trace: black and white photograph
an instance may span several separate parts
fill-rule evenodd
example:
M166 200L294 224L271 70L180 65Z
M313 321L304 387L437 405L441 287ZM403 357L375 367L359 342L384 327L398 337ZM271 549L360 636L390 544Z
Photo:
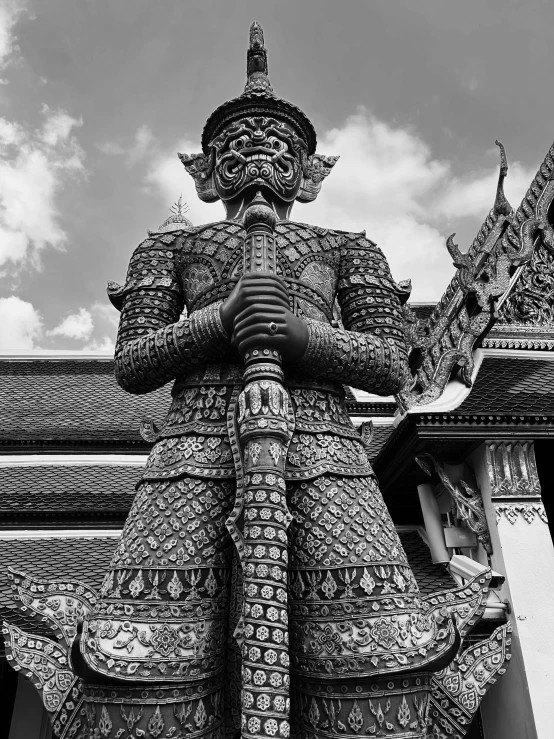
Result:
M554 315L554 3L544 0L0 0L0 739L553 739L554 730Z

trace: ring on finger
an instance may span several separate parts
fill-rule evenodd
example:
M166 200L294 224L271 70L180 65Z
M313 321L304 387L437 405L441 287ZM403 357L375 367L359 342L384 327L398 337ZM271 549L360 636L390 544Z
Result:
M270 335L274 335L277 333L278 329L278 327L276 323L275 322L271 322L268 324L268 328Z

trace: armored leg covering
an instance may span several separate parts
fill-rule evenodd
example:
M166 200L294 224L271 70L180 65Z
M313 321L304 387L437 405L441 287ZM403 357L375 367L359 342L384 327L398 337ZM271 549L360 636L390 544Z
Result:
M169 737L176 739L191 737L198 739L222 739L224 735L223 694L223 683L221 675L210 679L180 685L159 683L155 685L135 684L131 687L85 684L84 693L87 720L91 737Z
M342 477L325 474L313 480L291 485L290 503L293 520L291 528L291 656L294 704L294 735L300 739L370 735L408 738L423 737L425 733L432 673L452 659L459 645L456 627L443 615L438 621L420 597L417 585L396 532L373 477Z
M93 736L181 737L190 736L214 739L224 735L224 708L225 656L227 647L231 569L231 546L224 522L234 496L234 484L223 481L216 482L188 477L173 481L163 480L142 482L112 561L97 604L84 624L73 666L82 673L88 722Z
M428 701L432 678L430 673L419 673L415 675L398 674L393 677L385 677L370 679L346 680L336 679L328 681L294 678L292 695L294 700L293 715L295 719L294 739L331 739L338 736L347 739L363 736L392 736L396 739L419 739L426 736Z

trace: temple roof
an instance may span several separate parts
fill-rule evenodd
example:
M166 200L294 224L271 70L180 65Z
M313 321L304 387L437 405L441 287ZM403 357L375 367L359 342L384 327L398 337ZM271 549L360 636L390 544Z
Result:
M522 358L498 357L486 357L481 366L472 390L459 406L451 412L456 415L463 414L500 414L510 416L554 415L554 361L547 359L526 359L522 354Z
M431 315L436 305L436 302L429 302L423 303L409 303L410 308L420 321L427 321Z
M410 565L413 570L415 576L419 587L423 595L430 595L439 591L456 587L453 579L447 570L441 565L433 564L428 547L416 530L409 531L401 530L398 533L407 556Z
M465 386L458 376L451 378L442 395L432 403L413 407L405 414L396 416L394 424L381 427L382 431L371 456L381 489L396 525L421 523L421 511L416 490L418 485L428 480L415 461L416 454L429 453L452 464L464 459L484 441L496 441L511 438L538 442L551 439L554 432L554 354L542 351L480 349L475 352L475 368L472 374L472 387Z
M373 434L370 445L369 452L370 461L373 461L377 456L391 434L394 428L392 424L378 424L374 425Z
M92 443L119 444L148 448L140 435L140 424L145 417L149 417L161 424L170 405L170 385L143 396L133 396L120 389L114 378L113 360L109 358L40 359L29 357L15 360L0 359L0 445L5 446L20 443L45 446L63 443L75 446Z
M76 459L76 464L59 455L50 455L47 465L24 456L21 462L15 457L0 456L0 526L4 527L7 522L24 522L30 526L34 518L41 521L71 517L82 519L83 515L99 517L107 514L111 516L119 514L118 518L125 517L128 512L134 496L136 484L140 476L144 460L144 456L137 456L134 464L97 463L92 459L85 463Z
M495 202L468 250L463 253L453 239L454 233L445 242L457 270L441 299L429 313L428 306L405 304L404 311L406 333L411 350L410 359L412 378L396 397L404 412L432 405L444 395L452 375L459 374L465 384L470 385L474 367L474 354L477 347L494 349L554 350L554 178L554 145L549 150L519 207L514 211L506 199L502 188L508 169L504 147L497 141L502 156ZM477 410L479 403L472 407Z

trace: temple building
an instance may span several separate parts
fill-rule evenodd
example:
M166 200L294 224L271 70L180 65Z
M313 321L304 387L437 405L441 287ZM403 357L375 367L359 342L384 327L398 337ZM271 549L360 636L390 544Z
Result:
M472 244L459 247L450 237L446 244L457 271L437 304L410 303L410 283L397 284L409 348L410 376L397 396L382 397L347 386L347 410L359 432L423 599L444 614L445 635L449 627L448 608L467 586L467 603L484 592L483 604L457 607L465 635L456 659L435 675L427 715L414 716L406 701L395 708L397 724L437 739L550 739L554 722L554 586L552 473L554 412L554 145L548 152L522 203L514 211L502 191L508 167L502 144L498 192L490 194L492 206ZM133 500L135 487L171 402L171 384L144 395L127 395L116 383L111 356L34 356L0 357L0 618L4 623L0 660L1 700L0 739L76 739L84 734L86 706L69 670L63 640L77 634L81 601L94 602ZM166 235L192 226L180 208L154 234ZM369 699L375 729L358 735L389 736L393 728ZM355 699L344 736L356 736L364 720ZM99 736L118 739L107 711ZM149 724L151 737L164 736L162 718ZM131 728L139 718L123 711L121 715ZM111 284L109 293L117 308L118 287ZM157 593L156 574L143 570ZM64 592L64 608L57 607L55 595ZM51 623L56 623L58 642L52 639ZM312 714L314 732L322 717Z

